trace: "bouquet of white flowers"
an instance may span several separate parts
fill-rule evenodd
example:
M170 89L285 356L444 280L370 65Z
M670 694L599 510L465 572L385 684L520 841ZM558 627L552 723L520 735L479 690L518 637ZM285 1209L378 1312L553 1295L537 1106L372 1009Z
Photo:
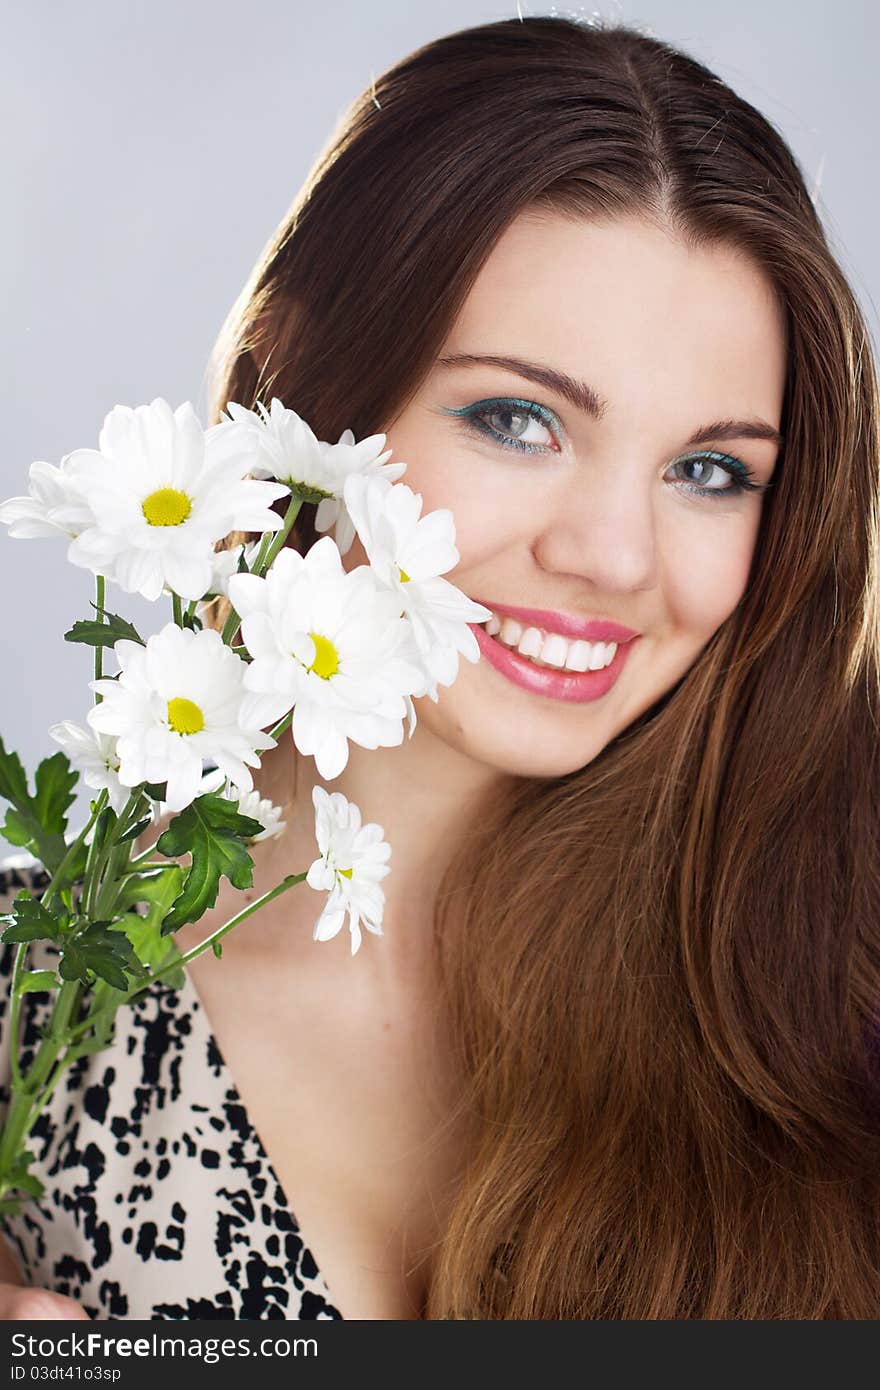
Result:
M221 956L221 937L267 903L301 881L326 896L313 931L319 942L336 936L348 913L352 956L361 945L361 926L380 936L390 849L380 824L363 824L359 806L316 785L313 794L318 855L306 870L288 876L182 955L172 939L178 927L197 922L216 902L221 876L241 891L253 883L252 843L284 829L279 812L255 790L251 771L289 728L298 752L314 757L319 776L330 781L347 766L350 740L366 749L398 745L417 727L414 699L455 681L460 655L477 662L480 648L468 625L491 614L441 577L458 562L452 514L440 509L421 517L422 497L398 481L407 465L389 462L382 433L357 441L349 429L333 444L318 440L307 424L277 398L253 411L231 402L219 423L205 430L188 401L175 410L159 397L149 405L109 411L96 450L77 449L55 464L32 463L29 494L0 503L0 518L13 538L66 536L69 561L96 574L95 617L75 623L64 639L94 647L94 703L83 726L65 720L48 731L62 749L39 763L32 788L19 758L0 741L0 795L10 806L0 832L11 844L26 848L45 869L49 882L39 897L24 889L1 919L0 941L16 945L10 1000L11 1094L0 1138L0 1213L13 1211L43 1190L26 1145L31 1127L64 1071L79 1057L112 1046L115 1012L159 981L179 988L185 963L209 948ZM104 601L106 581L151 600L170 595L173 619L146 640ZM19 1060L20 997L31 990L54 994L51 1021L25 1070ZM303 503L317 504L315 529L323 534L304 557L284 543ZM79 776L97 793L84 828L68 837L67 818ZM203 624L203 603L226 596L232 608L222 633ZM217 551L216 543L235 530L260 535L252 545ZM167 814L173 818L149 849L137 854L134 843ZM341 560L358 534L369 562L346 571ZM44 942L55 968L28 969L28 949ZM104 651L111 647L119 670L103 674ZM271 505L289 497L283 520Z

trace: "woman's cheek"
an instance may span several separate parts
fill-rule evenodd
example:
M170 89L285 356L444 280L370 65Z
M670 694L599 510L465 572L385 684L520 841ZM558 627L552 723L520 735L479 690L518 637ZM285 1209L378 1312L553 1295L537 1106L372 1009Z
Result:
M700 537L680 538L666 559L666 590L670 612L674 624L706 639L722 625L737 606L746 589L754 550L756 527L744 525L725 536L716 528L706 527Z

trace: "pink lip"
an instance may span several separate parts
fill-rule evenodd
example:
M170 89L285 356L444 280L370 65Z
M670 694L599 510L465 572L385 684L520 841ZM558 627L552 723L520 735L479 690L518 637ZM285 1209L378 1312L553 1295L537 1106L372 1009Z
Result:
M512 648L508 648L488 635L479 624L468 624L476 637L481 653L492 666L515 684L533 693L559 700L580 703L600 698L614 685L634 645L633 641L619 645L611 664L598 671L581 673L536 666Z
M626 643L639 636L638 632L608 620L586 620L565 613L495 604L475 597L475 601L499 614L512 617L528 625L537 627L546 632L555 632L570 638L590 641Z

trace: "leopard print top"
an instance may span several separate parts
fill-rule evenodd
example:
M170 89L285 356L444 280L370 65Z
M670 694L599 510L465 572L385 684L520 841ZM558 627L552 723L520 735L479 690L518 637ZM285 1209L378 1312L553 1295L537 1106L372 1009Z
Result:
M210 1029L190 976L179 992L160 985L118 1012L112 1048L77 1060L65 1071L31 1132L32 1170L46 1185L43 1198L30 1201L18 1216L2 1218L2 1229L19 1258L26 1283L73 1297L93 1318L168 1319L341 1319L248 1115ZM34 859L20 854L0 862L0 911L7 911L21 887L40 895L48 878ZM9 1100L10 1044L6 1022L15 946L0 946L0 1106ZM22 997L20 1013L24 1066L49 1015L50 995L30 992ZM28 968L53 967L52 949L38 942L28 955Z

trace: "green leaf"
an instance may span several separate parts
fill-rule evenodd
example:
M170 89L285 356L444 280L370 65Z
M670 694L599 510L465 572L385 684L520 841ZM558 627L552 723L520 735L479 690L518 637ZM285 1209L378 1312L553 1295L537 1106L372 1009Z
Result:
M26 775L17 754L7 751L0 738L0 796L12 804L0 833L12 844L29 849L52 874L57 868L67 850L63 832L66 827L66 813L74 799L73 789L79 774L73 770L65 753L60 751L43 760L37 769L35 795L29 793Z
M30 895L27 890L22 888L13 900L13 908L3 911L0 915L0 925L7 923L11 924L15 916L15 908L26 900L30 900Z
M38 924L11 925L2 934L0 938L4 944L17 944L50 939L44 929Z
M123 639L131 640L141 645L146 645L132 624L120 616L109 612L105 614L107 621L91 620L82 620L75 622L72 628L64 634L64 640L74 643L83 643L96 647L113 647L116 641Z
M157 841L158 851L169 858L191 853L192 860L183 889L162 924L162 934L166 935L187 923L199 920L216 902L221 877L226 877L235 888L243 889L252 886L253 862L246 846L247 839L260 833L262 826L256 819L238 814L236 803L210 793L198 798L173 820Z
M47 940L56 943L62 941L64 929L68 923L68 916L66 911L61 915L56 915L47 910L40 901L23 892L13 901L13 913L3 915L3 920L14 919L11 924L4 930L0 939L4 943L20 943L41 940Z
M151 783L144 783L143 788L144 792L152 799L158 801L165 801L167 794L167 781L159 784Z
M16 805L28 804L30 800L26 775L18 755L14 752L5 750L2 739L0 737L0 797Z
M92 831L91 838L94 847L93 854L98 855L103 848L110 830L117 822L118 818L116 812L111 806L107 804L99 814Z
M154 972L170 964L172 960L180 958L180 953L175 943L161 933L162 921L179 894L184 880L184 870L176 863L145 879L135 875L128 880L123 890L121 906L133 906L137 903L147 907L145 912L129 912L116 923L126 934L139 961ZM180 989L184 983L183 970L168 972L162 982L172 989Z
M65 944L59 967L62 978L69 981L78 980L87 985L91 983L90 972L116 989L124 991L130 986L127 972L142 978L146 973L137 961L125 931L113 930L107 922L91 922L87 928Z
M18 994L50 991L56 987L57 979L54 971L49 970L23 971L18 980L17 989Z
M67 812L75 799L74 788L79 775L72 767L66 754L60 750L39 763L35 777L36 791L34 802L37 818L42 829L54 835L63 835L67 825Z
M122 844L130 840L136 839L146 827L150 825L152 821L152 816L148 815L134 825L122 835L118 839L117 843Z
M37 1177L29 1172L30 1165L34 1162L34 1155L26 1151L21 1151L15 1157L6 1176L16 1189L34 1197L41 1197L45 1190L44 1185Z
M223 949L221 940L217 940L212 943L211 949L214 955L217 959L221 959Z
M148 874L131 874L122 887L118 901L119 909L128 909L140 904L161 906L164 912L170 907L180 890L185 872L178 864L170 864Z

